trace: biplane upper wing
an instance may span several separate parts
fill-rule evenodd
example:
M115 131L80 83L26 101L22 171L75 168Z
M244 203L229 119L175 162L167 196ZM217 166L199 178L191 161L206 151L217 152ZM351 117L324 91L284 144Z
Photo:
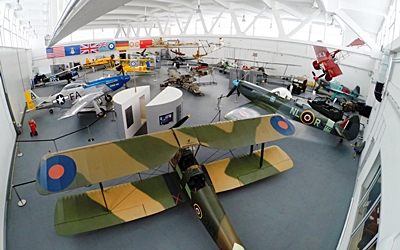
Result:
M318 46L313 46L314 50L317 60L318 63L320 63L330 60L334 61L330 54L327 48L326 47Z
M295 128L288 120L280 115L270 115L242 120L218 122L218 123L173 129L181 147L191 144L194 138L198 139L198 144L211 148L224 150L248 146L260 143L284 138L295 134ZM190 138L186 137L190 134Z
M154 168L163 164L172 158L179 148L176 140L171 130L151 134L113 142L102 143L94 145L47 154L42 159L37 172L36 188L39 194L44 195L85 186L133 174ZM146 148L144 145L150 145Z

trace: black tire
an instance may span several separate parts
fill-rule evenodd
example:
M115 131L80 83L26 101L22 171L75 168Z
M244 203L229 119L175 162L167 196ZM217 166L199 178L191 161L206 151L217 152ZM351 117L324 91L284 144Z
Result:
M105 99L107 102L111 102L112 98L113 97L109 95L105 95Z
M31 138L33 135L31 131L30 134Z
M39 135L38 134L38 132L36 130L35 136Z
M52 114L53 114L54 110L53 109L49 109L49 113Z
M96 115L99 117L104 117L106 113L106 111L102 108L100 108L101 112Z

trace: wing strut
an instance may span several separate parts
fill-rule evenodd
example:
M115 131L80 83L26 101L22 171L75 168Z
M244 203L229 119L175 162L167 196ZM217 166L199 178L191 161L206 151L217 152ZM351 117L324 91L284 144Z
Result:
M261 149L260 162L260 167L261 169L263 163L264 157L263 159L264 155L264 151L265 145L264 141L261 145Z
M100 187L101 191L105 206L108 212L109 211L110 211L106 202L105 195L104 194L104 190L102 182L99 182Z
M254 149L254 145L251 145L250 148L250 154L252 154Z

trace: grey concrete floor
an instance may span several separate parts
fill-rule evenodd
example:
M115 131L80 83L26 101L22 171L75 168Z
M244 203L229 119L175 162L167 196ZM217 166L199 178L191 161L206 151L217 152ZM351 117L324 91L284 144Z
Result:
M353 151L348 142L339 143L339 138L301 124L293 122L300 133L295 137L266 144L280 146L294 160L294 167L285 172L239 189L219 194L218 196L239 237L247 249L287 249L306 250L335 249L340 236L350 202L356 177L358 160L353 160ZM62 196L81 192L98 187L83 188L47 196L40 196L32 183L15 188L20 196L28 201L24 207L17 207L18 198L13 190L7 205L6 246L8 250L33 249L180 249L216 249L215 245L191 208L185 204L146 218L116 226L87 233L62 238L56 234L53 224L54 210L57 199ZM93 113L82 114L60 121L56 119L62 115L62 110L56 110L51 116L46 109L27 113L23 125L24 132L18 139L22 141L53 139L85 127L94 122L90 128L51 142L18 142L18 149L24 156L16 158L13 170L12 185L34 180L41 157L49 151L62 150L117 139L116 123L112 121L114 117L111 112L104 118L97 120ZM202 124L218 121L217 98L228 93L228 77L215 71L214 75L219 85L201 86L205 96L198 97L183 90L183 115L190 113L191 117L183 126ZM136 85L150 85L151 99L160 92L159 84L166 79L166 68L162 68L158 76L141 76L136 79ZM225 113L249 101L241 95L235 103L235 95L228 99L224 98L221 103L221 120ZM62 86L53 86L34 89L38 95L48 95L59 90ZM39 136L30 138L28 123L29 119L34 119L38 126ZM216 151L202 147L198 155L199 162L203 162ZM105 186L135 180L135 175L105 183ZM87 73L88 80L103 76L103 72ZM221 158L226 152L220 151L206 162ZM248 152L248 148L233 151L237 155ZM278 85L266 84L265 88L272 89ZM93 138L94 142L89 142L88 138Z

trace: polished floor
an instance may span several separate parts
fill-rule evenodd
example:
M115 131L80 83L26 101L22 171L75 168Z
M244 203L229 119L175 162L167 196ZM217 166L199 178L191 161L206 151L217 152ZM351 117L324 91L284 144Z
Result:
M353 150L348 142L339 143L339 138L295 122L299 133L296 137L269 143L279 145L294 160L294 167L285 172L244 187L218 195L239 237L247 249L260 249L333 250L338 242L350 203L357 172L358 159L353 160ZM36 191L34 183L15 187L21 198L28 202L25 206L19 208L17 194L12 190L7 207L6 244L7 250L35 249L69 249L169 249L190 250L218 249L191 208L185 204L146 218L116 226L87 233L62 238L56 234L53 224L54 210L57 199L61 196L85 191L96 186L41 197ZM117 139L117 128L114 113L108 113L107 117L97 120L92 112L61 120L56 119L62 115L62 110L55 110L54 114L50 114L46 109L33 112L26 113L23 125L23 133L19 138L18 151L24 155L16 158L12 174L12 184L16 185L34 180L41 157L48 152L93 144ZM228 94L228 77L215 71L214 77L219 84L200 87L205 96L198 97L183 90L183 114L191 113L191 117L183 126L208 123L219 120L219 113L216 109L219 96ZM166 78L166 68L162 68L158 75L136 77L136 85L150 85L152 99L161 91L159 86ZM221 99L221 120L224 114L247 101L244 96L233 97ZM224 156L229 157L227 153L202 148L198 156L199 162L212 161ZM36 88L37 95L49 95L59 90L60 86ZM33 118L38 126L38 136L30 137L28 123ZM104 184L109 185L122 182L135 180L134 175ZM88 80L102 76L103 72L87 73ZM236 155L249 152L247 148L233 151ZM144 144L151 151L157 156L157 148ZM265 88L273 88L278 86L273 84L266 84ZM67 136L60 137L80 129L82 130ZM128 86L135 84L133 79ZM202 81L208 81L207 76Z

